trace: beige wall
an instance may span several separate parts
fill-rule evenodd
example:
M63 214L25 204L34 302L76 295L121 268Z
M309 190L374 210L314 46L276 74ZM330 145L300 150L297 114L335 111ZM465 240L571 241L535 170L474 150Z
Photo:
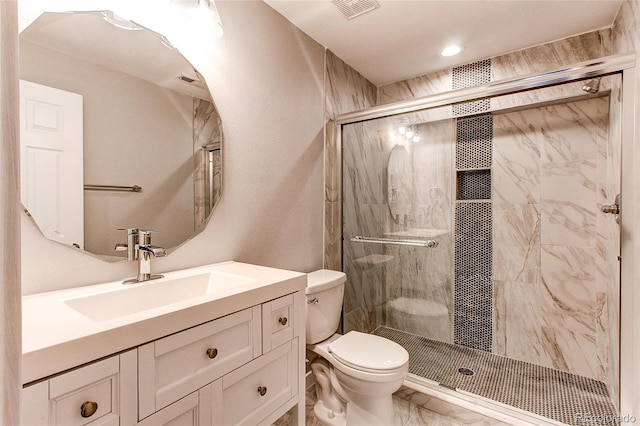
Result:
M223 154L223 182L222 197L205 231L165 258L154 260L153 269L158 272L230 260L234 260L301 271L309 271L322 267L323 155L323 70L324 49L261 1L216 1L226 31L221 39L208 42L193 40L183 46L184 55L204 75L222 119L225 142ZM22 216L23 290L25 294L126 278L135 275L136 265L131 262L109 264L44 239L36 228Z
M20 325L21 311L20 288L20 268L19 195L17 183L19 158L18 127L15 119L18 115L17 19L16 1L1 1L0 6L0 30L2 34L0 45L0 86L2 93L0 100L0 126L2 134L0 141L0 290L0 360L0 424L7 425L20 424L21 354L21 341Z

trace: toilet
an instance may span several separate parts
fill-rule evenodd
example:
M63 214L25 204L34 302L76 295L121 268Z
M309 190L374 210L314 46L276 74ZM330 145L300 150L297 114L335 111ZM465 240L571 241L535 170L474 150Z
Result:
M323 425L344 425L349 426L372 425L386 426L394 424L392 394L402 385L408 370L409 355L405 349L396 343L382 337L370 334L352 331L342 335L336 333L340 320L346 276L343 272L328 270L320 270L308 274L308 285L306 289L307 310L306 321L306 338L307 348L310 352L311 368L315 379L318 401L314 407L314 415Z

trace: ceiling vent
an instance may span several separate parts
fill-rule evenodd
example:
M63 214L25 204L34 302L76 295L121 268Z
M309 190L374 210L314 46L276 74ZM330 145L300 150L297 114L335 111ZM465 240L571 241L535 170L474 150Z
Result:
M346 18L350 20L355 18L363 14L374 10L380 7L380 5L377 1L373 0L332 0L333 4L341 11Z
M203 88L204 86L201 80L196 77L192 77L182 74L177 78L180 80L190 84L196 86Z

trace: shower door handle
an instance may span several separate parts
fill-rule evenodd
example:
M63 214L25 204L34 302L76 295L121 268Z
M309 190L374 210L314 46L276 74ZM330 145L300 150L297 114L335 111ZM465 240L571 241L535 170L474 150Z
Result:
M604 213L613 214L617 216L620 214L621 210L620 206L621 200L621 195L617 194L614 201L614 204L604 205L599 209ZM616 222L619 223L619 217L616 217Z

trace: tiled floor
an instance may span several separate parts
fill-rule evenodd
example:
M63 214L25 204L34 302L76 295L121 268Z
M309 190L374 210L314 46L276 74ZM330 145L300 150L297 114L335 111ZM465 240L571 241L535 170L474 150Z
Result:
M613 424L618 414L604 383L591 379L528 363L494 355L490 353L432 340L385 327L380 327L373 332L396 342L404 347L410 354L409 372L434 381L452 389L459 389L551 419L571 425L584 425L584 415L601 419L611 419Z
M463 426L470 424L468 423L459 421L423 408L404 399L400 396L393 396L395 425L390 426ZM313 406L317 400L314 387L307 391L306 406L306 426L322 426L315 417L313 411ZM479 425L489 425L490 423L473 423ZM370 426L368 425L352 425L355 426Z

